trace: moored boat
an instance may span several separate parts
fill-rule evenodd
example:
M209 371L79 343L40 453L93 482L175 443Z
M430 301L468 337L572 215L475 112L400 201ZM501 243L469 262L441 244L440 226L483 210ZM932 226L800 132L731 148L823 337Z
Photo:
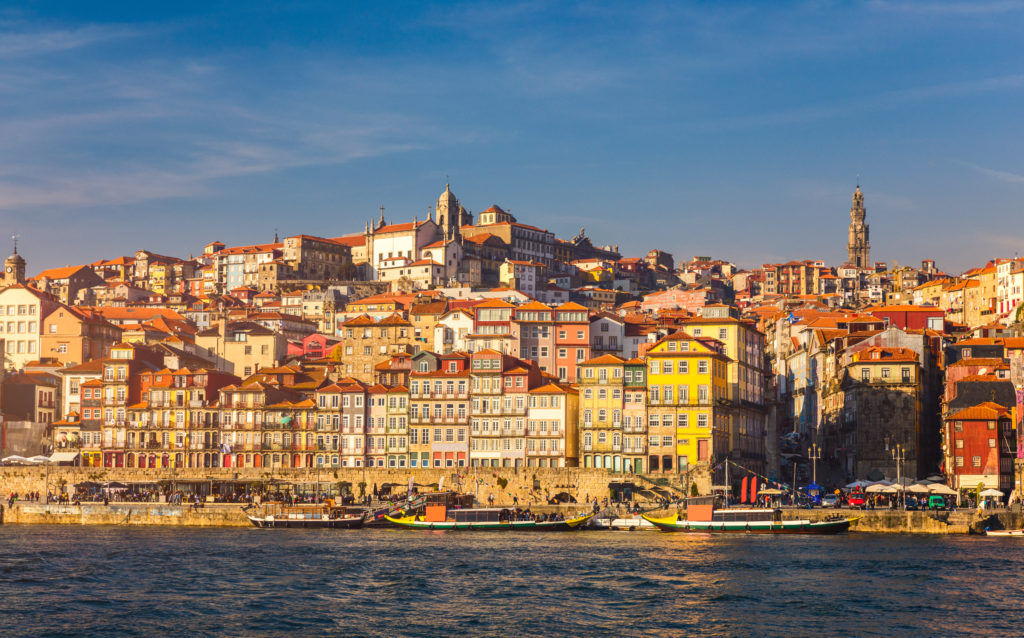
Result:
M985 529L985 535L990 536L999 536L1020 537L1024 537L1024 529L1002 530L995 530Z
M387 520L396 526L411 529L462 531L570 531L582 528L594 515L588 514L569 518L528 515L505 508L451 509L441 506L428 506L423 515L387 516Z
M643 515L644 518L663 531L676 532L720 533L811 534L834 534L848 531L851 525L858 518L849 518L837 515L821 521L799 520L782 520L781 509L733 509L717 510L707 506L689 506L687 518L683 519L678 514L670 517L656 518Z
M254 526L261 528L327 528L350 529L362 528L366 520L366 511L352 511L348 508L335 506L333 501L330 500L323 504L301 505L287 505L279 503L265 503L254 512L250 512L248 508L244 508L247 517Z

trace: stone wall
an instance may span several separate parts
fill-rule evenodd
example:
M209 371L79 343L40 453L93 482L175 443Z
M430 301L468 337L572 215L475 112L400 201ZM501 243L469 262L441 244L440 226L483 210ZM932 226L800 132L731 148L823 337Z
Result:
M5 499L9 493L48 492L56 493L62 484L69 492L72 486L83 481L104 482L129 482L224 480L281 480L294 483L327 484L350 483L355 494L360 495L359 483L365 483L366 493L372 492L374 485L394 484L393 492L405 493L410 475L420 490L435 489L443 478L443 488L475 493L480 501L486 503L492 494L495 504L510 504L516 496L520 504L542 503L563 491L579 501L610 496L609 484L630 481L641 487L652 487L659 477L653 474L648 481L635 475L617 474L589 468L477 468L420 469L356 468L287 469L245 468L158 469L65 467L10 466L0 468L0 497ZM709 489L708 477L693 477L702 491ZM678 493L679 476L670 476L670 480L675 487L669 492Z

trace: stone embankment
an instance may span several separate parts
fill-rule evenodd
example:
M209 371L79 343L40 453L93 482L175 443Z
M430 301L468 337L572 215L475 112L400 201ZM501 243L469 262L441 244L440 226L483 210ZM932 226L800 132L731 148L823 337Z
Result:
M182 506L152 503L112 503L108 505L88 503L76 506L27 502L21 502L6 511L4 523L14 524L120 525L160 525L206 527L238 527L251 525L238 504L208 504L194 511L189 505Z
M665 477L616 474L603 470L578 468L470 468L423 469L355 468L285 469L255 468L196 468L154 469L66 467L9 466L0 468L0 498L12 493L49 492L56 494L63 490L70 494L74 485L84 482L159 483L161 490L170 484L190 492L188 485L207 483L220 489L225 482L238 481L264 482L267 486L277 482L305 485L304 490L313 491L318 484L324 490L330 487L336 494L343 485L358 496L371 493L374 487L392 486L394 493L405 493L410 477L420 490L443 488L475 493L481 502L488 502L493 495L495 505L512 504L515 498L519 504L544 503L562 493L579 500L610 497L610 487L618 483L631 482L639 489L654 489L667 495L678 494L678 487L654 487L657 482L665 482Z

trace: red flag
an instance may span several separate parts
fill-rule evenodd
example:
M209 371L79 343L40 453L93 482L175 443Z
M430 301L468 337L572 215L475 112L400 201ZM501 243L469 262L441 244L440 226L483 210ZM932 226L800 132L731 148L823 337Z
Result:
M741 484L740 503L747 503L747 487L748 477L743 477Z
M750 490L750 503L756 503L758 482L756 477L751 477Z

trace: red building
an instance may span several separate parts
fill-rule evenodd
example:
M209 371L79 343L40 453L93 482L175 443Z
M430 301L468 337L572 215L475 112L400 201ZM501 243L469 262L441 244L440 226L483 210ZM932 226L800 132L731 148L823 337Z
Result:
M898 305L891 305L869 309L869 314L887 321L889 325L905 330L910 329L916 330L925 329L930 329L942 332L944 327L945 311L940 308L932 306Z
M297 341L289 341L287 351L287 356L292 357L296 356L306 360L317 360L322 359L329 355L333 347L339 343L339 340L317 333L313 333L308 335Z
M1013 427L1014 418L1012 410L993 402L985 402L949 414L944 420L944 452L946 472L954 489L996 488L1007 494L1014 488L1014 462L1017 456L1016 434Z

